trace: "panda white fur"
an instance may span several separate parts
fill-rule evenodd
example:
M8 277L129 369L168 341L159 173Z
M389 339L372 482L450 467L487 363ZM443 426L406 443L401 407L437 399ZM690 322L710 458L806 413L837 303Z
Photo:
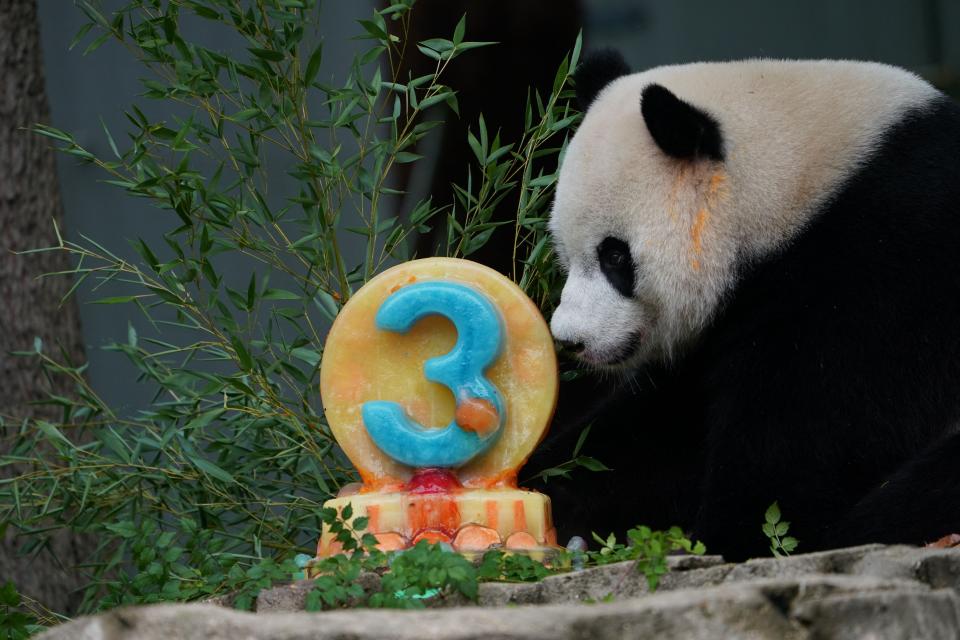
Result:
M596 422L586 450L613 468L613 472L576 475L575 484L550 482L562 533L621 529L637 524L686 524L711 550L735 559L764 553L768 543L760 528L766 507L776 499L805 550L868 542L925 542L960 529L960 121L959 107L919 77L895 67L862 62L758 60L669 66L631 75L620 55L604 50L585 60L576 74L578 96L587 114L564 155L550 224L555 248L568 277L551 324L555 336L594 369L615 370L630 384L593 383L563 404L555 433L537 460L540 465L563 460L584 423ZM588 410L584 395L597 399Z

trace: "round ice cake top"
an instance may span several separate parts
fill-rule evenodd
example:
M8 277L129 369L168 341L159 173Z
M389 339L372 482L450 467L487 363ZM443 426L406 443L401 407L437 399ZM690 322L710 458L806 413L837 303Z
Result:
M433 453L399 455L408 465L386 454L383 447L397 455L397 441L390 439L397 435L408 449L418 436L448 433L451 444L468 450L475 439L478 451L459 462L448 455L439 466L458 466L457 475L466 487L514 486L516 474L545 433L555 408L558 386L557 364L550 331L535 304L510 280L493 270L471 261L448 258L431 258L407 262L382 273L354 294L338 316L328 336L321 367L321 391L326 418L339 444L359 471L367 488L387 488L408 481L415 465L428 460ZM493 351L485 338L491 318L484 314L459 313L454 309L421 313L409 327L377 326L377 316L387 299L404 287L422 283L418 289L426 296L432 288L421 285L432 282L454 285L434 288L448 293L459 289L480 294L494 309L503 333ZM378 432L379 447L364 420L364 407L384 408L392 403L406 420ZM490 364L471 360L470 345L480 345ZM421 310L437 304L438 297L418 303ZM444 370L456 373L445 378L435 372ZM481 385L469 383L479 377ZM454 321L462 327L459 336Z

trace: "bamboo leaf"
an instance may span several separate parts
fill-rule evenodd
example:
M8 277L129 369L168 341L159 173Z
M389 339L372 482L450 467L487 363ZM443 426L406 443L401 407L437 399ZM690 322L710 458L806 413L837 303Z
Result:
M323 44L319 43L315 48L308 61L304 75L304 85L309 86L313 83L319 71L322 61Z
M254 107L250 108L244 109L233 114L230 119L237 122L245 122L261 114L261 109Z
M228 472L202 456L188 454L191 463L199 470L204 473L224 482L231 483L236 483L235 478Z
M278 62L284 60L284 55L280 52L268 49L258 48L248 48L247 50L255 56L260 59L272 62Z

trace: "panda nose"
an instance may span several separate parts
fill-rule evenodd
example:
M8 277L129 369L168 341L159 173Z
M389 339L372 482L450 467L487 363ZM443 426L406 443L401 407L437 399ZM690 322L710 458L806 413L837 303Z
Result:
M585 346L583 342L579 341L575 342L573 341L560 339L558 342L563 348L573 353L578 353L584 350Z

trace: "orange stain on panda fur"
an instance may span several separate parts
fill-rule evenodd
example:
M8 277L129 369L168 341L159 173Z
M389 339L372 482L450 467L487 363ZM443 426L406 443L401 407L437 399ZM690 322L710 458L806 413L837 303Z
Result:
M703 242L704 232L710 220L713 207L727 194L726 183L727 176L724 172L718 171L711 176L707 185L704 204L697 212L690 227L690 234L693 255L690 262L691 268L695 271L699 271L701 266L699 258L703 251Z
M690 234L693 245L693 252L698 255L702 253L702 242L703 232L710 217L710 211L706 206L701 208L698 212L690 229Z
M707 195L708 204L712 206L721 195L725 195L725 185L727 177L724 172L716 172L711 178L708 186Z

